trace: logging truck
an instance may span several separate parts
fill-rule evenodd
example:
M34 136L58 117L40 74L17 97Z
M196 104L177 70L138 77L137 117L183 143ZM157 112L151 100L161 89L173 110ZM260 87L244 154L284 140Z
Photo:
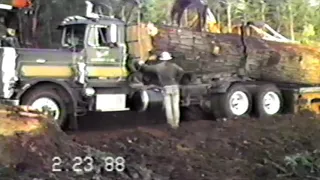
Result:
M129 27L122 21L118 19L95 14L91 15L66 17L58 28L62 31L61 49L39 49L4 47L0 49L2 57L0 62L2 70L0 88L1 86L0 96L3 103L18 105L27 105L40 110L50 110L55 121L61 126L68 124L70 128L77 128L77 117L83 115L89 111L97 111L106 112L131 110L140 112L147 111L152 108L161 108L163 99L161 88L147 85L151 77L142 78L142 82L133 80L136 74L128 68L130 60L143 57L128 53L140 39L132 40L127 32ZM230 118L251 115L256 115L260 117L272 116L279 113L293 113L298 111L300 106L319 110L319 104L315 101L319 98L320 87L310 87L297 84L288 84L254 80L247 77L228 73L217 73L209 75L186 72L181 81L181 107L200 107L202 111L210 112L217 118L223 117ZM131 35L137 31L131 30Z

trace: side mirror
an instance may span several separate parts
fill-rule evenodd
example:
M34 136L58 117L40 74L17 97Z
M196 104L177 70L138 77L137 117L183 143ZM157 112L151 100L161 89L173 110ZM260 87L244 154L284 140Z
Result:
M111 44L112 43L116 43L117 41L118 32L117 31L117 25L113 24L111 24L110 27L110 36L109 36Z

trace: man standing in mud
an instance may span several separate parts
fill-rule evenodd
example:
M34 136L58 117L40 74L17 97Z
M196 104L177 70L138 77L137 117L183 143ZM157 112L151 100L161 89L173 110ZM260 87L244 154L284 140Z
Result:
M163 52L159 58L161 62L157 64L153 65L148 65L144 64L144 61L138 61L137 63L140 68L137 68L143 73L151 73L156 75L158 84L154 84L163 87L164 97L164 105L167 121L170 126L175 129L179 127L180 119L180 95L179 82L184 73L183 69L176 64L167 61L173 60L169 52Z

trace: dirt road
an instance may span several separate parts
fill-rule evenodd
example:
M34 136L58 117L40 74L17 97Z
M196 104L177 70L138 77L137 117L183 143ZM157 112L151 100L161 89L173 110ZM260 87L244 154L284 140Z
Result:
M80 120L80 131L75 132L59 133L59 138L53 137L49 138L45 135L38 138L38 141L29 141L30 145L32 158L23 158L19 166L15 166L16 171L9 170L5 167L0 167L0 180L123 180L279 180L285 180L290 179L303 180L307 179L318 180L320 176L320 119L311 114L304 114L293 116L282 116L259 120L250 118L222 121L199 120L182 122L179 130L173 130L168 127L161 112L152 112L145 114L140 114L126 112L122 113L98 114L90 114ZM108 172L105 159L110 156L115 157L123 157L125 161L125 167L123 172L116 172L114 167L112 172ZM93 169L76 173L74 169L79 169L91 168L90 163L85 157L92 158L95 164ZM63 158L63 162L51 160L55 157ZM65 168L59 172L53 172L53 168ZM76 156L82 160L81 165L75 163L80 160L75 161Z
M107 151L125 158L127 163L137 163L149 168L156 173L162 175L161 179L180 180L209 180L268 179L272 180L277 179L304 179L309 176L310 169L303 167L296 170L294 167L286 166L284 160L286 156L307 151L311 152L320 148L320 120L309 114L305 114L297 116L284 116L262 120L250 119L240 119L223 122L204 120L185 122L182 123L181 128L176 131L170 129L166 126L161 114L146 114L136 116L128 114L111 114L102 116L95 114L100 121L93 123L87 119L81 121L81 125L82 131L77 132L70 135L76 142L89 145L103 151ZM310 173L310 178L320 178L319 172ZM94 118L93 114L88 117Z

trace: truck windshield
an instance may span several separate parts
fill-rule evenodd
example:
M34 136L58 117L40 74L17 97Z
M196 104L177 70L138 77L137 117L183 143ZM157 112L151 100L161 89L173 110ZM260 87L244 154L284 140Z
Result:
M64 46L67 47L83 48L84 46L84 41L85 29L85 25L71 25L73 26L66 27L64 41Z

